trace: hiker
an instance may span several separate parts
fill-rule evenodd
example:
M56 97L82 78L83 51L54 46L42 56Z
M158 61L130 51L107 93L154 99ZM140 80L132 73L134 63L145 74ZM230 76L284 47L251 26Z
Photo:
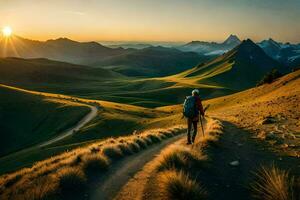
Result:
M203 117L204 116L204 112L200 97L199 96L199 91L198 89L194 89L192 92L192 96L190 96L186 97L183 108L183 114L187 119L188 128L187 131L187 143L188 145L194 143L197 133L197 124L199 121L199 115L200 113ZM193 125L193 134L191 139L191 129Z

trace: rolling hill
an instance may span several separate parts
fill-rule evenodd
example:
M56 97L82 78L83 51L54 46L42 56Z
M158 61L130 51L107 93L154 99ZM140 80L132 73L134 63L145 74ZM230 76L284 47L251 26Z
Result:
M200 55L196 53L190 52L183 52L178 50L174 48L168 48L159 46L157 47L149 47L139 50L113 57L107 58L100 62L92 64L95 66L101 66L112 70L128 76L138 76L153 77L164 76L174 74L188 69L192 67L201 62L206 61L212 57Z
M38 95L33 95L17 89L0 85L0 128L1 132L0 149L0 157L7 154L44 141L50 139L63 130L75 124L84 116L89 112L89 108L81 104L67 101L59 100L55 98L45 97Z
M93 81L93 82L109 80L122 77L120 74L107 70L99 68L95 68L84 66L71 64L63 62L54 61L46 59L32 59L10 58L0 58L0 83L10 85L26 87L34 87L47 88L47 86L59 87L63 87L63 85L73 85L74 88L76 85L87 84Z

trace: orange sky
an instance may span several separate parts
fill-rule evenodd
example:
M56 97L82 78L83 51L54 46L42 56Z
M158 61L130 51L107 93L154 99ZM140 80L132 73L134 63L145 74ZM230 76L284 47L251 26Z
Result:
M154 0L150 1L142 0L84 0L72 0L67 1L57 0L46 1L32 0L11 0L7 1L0 1L0 26L10 25L16 34L28 38L43 40L60 37L68 37L76 40L85 41L91 40L104 41L185 41L195 40L222 41L230 34L236 34L241 38L251 38L257 41L271 37L279 41L300 42L300 23L295 19L300 19L300 1L296 0L287 0L283 3L279 0L253 0L249 1L243 0L188 0L184 1L178 0Z

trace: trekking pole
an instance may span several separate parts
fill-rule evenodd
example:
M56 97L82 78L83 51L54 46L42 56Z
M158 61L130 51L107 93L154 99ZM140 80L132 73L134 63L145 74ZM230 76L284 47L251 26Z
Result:
M202 116L200 113L200 121L203 135L204 138L204 129L202 120ZM210 104L209 104L203 109L205 114L206 110L210 107Z
M204 131L202 119L202 115L200 113L200 122L202 130L203 138L204 136Z

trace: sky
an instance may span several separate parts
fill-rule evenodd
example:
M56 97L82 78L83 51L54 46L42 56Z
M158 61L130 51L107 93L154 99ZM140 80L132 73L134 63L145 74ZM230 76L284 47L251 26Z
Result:
M231 34L237 34L241 39L250 38L256 41L271 38L284 42L300 43L300 0L64 0L0 0L0 27L9 26L13 29L14 33L23 37L39 40L44 40L61 37L67 37L75 40L84 41L181 41L201 40L208 41L222 41Z

